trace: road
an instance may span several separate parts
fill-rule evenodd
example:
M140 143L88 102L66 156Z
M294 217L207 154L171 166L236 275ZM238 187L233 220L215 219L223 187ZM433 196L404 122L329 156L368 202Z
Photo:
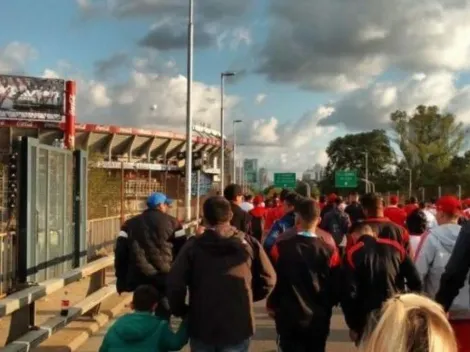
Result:
M276 335L273 321L265 314L264 304L260 303L255 305L255 312L257 324L257 330L252 342L250 349L250 351L257 352L273 352L277 351L275 341ZM346 329L343 317L340 311L336 311L331 322L331 332L327 348L327 352L352 352L356 351L349 339L348 330ZM97 352L101 343L102 339L111 323L105 328L100 331L86 342L77 352ZM189 352L189 347L184 347L183 352Z

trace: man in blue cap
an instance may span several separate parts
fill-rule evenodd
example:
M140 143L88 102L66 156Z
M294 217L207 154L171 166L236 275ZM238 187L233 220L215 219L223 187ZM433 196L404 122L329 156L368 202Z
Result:
M166 277L171 267L174 256L174 245L181 241L175 237L175 232L181 229L181 224L172 216L166 213L173 202L164 193L152 193L147 200L147 209L142 213L128 220L124 223L118 236L115 251L115 266L118 292L133 292L139 285L153 285L159 292L164 293L166 288ZM166 298L162 295L156 314L169 320L170 315L169 306Z

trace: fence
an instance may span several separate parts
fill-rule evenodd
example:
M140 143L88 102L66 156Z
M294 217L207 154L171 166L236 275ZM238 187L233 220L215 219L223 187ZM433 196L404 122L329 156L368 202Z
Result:
M0 297L7 293L14 285L14 279L16 268L16 247L14 241L14 232L8 233L0 233Z
M89 220L87 223L87 255L89 262L104 254L112 252L117 234L119 233L121 222L119 216ZM14 232L9 233L0 233L0 297L5 295L15 289L17 249L16 244L16 236ZM184 207L175 207L171 209L170 214L179 218L184 218ZM196 206L192 206L192 214L195 214ZM135 214L128 214L127 218Z

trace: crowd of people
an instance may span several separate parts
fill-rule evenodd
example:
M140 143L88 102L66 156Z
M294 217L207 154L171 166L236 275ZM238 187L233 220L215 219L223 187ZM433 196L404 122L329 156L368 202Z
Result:
M465 218L465 205L452 195L421 204L412 198L404 206L400 205L395 195L384 201L381 195L373 193L362 195L352 192L347 201L334 194L316 199L285 190L271 198L244 196L240 186L231 183L222 196L209 197L203 204L203 220L195 235L187 239L174 237L181 225L166 212L172 201L159 192L148 198L148 210L124 223L116 243L115 262L118 292L134 292L133 305L135 312L120 318L105 336L101 352L125 348L130 351L171 351L180 349L189 342L191 351L248 351L255 331L254 303L266 300L266 313L275 321L278 349L283 352L312 351L325 352L330 329L330 323L335 306L341 307L352 341L360 351L415 352L470 351L470 225ZM184 319L176 333L168 327L171 315Z

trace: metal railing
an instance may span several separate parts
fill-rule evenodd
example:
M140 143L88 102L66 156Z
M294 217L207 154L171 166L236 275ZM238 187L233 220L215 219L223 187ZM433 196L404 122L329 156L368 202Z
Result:
M155 180L154 181L142 180L127 180L125 183L125 196L128 197L147 198L150 193L155 192L163 192L163 188L162 184Z
M87 223L87 241L88 243L87 254L88 262L113 252L115 241L121 226L120 216L109 217L90 220ZM0 297L5 296L15 288L17 255L16 240L16 235L13 231L9 233L0 233ZM180 219L184 217L184 207L174 207L170 209L170 214ZM196 206L193 206L192 213L195 214ZM136 213L126 215L127 219Z
M88 260L92 260L97 257L111 252L112 253L116 238L119 232L121 225L121 220L119 216L111 217L89 220L87 224ZM130 217L135 214L128 214L126 218Z
M15 238L14 233L10 232L11 233L0 233L0 298L4 295L13 287L16 268L16 253Z
M116 238L120 230L121 224L119 215L114 217L111 217L89 220L87 226L88 257L88 260L92 260L100 256L107 254L112 253ZM184 218L184 208L175 206L175 207L170 208L169 214L179 219ZM192 206L192 214L196 215L196 206ZM135 213L133 214L128 214L127 217L128 218L139 213Z

